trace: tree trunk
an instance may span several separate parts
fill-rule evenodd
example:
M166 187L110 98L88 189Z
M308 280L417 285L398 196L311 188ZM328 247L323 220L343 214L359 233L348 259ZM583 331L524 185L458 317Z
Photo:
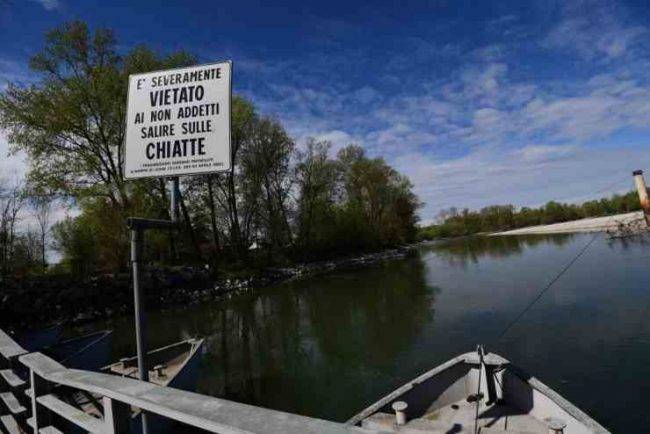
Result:
M216 214L215 207L214 194L212 182L212 178L210 175L207 179L208 199L210 211L211 227L212 227L214 248L216 253L218 253L220 249L219 235L216 220Z
M192 242L196 252L197 258L203 261L203 259L195 232L192 226L189 214L182 195L179 190L179 199L181 210L183 214L183 217L185 221L187 229L191 238Z
M170 207L170 202L167 197L164 178L159 178L159 185L162 201L166 209L166 214L170 221L172 217ZM174 229L170 228L167 232L169 241L170 250L169 252L172 262L176 262L178 260L178 256L175 242Z
M231 241L233 244L234 249L237 256L242 252L242 245L241 232L239 224L237 206L234 178L234 166L228 177L228 185L230 208L231 232Z
M41 237L42 257L42 265L45 270L46 267L46 248L45 241L46 237L45 234L45 230L42 230L41 233Z

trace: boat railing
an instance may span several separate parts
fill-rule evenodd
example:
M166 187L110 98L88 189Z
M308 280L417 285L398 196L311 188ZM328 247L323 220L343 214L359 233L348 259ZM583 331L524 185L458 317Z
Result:
M147 412L213 433L245 433L280 432L289 434L296 433L368 433L369 431L339 423L247 405L204 395L156 385L148 382L107 374L67 368L58 362L39 352L26 353L6 334L0 330L0 351L4 367L26 368L29 372L29 380L17 394L26 399L24 415L19 420L32 428L34 433L43 432L59 432L56 426L57 416L70 422L90 433L113 434L130 432L131 407ZM80 409L67 403L56 393L60 386L85 392L97 398L103 404L103 414L101 418L86 413Z

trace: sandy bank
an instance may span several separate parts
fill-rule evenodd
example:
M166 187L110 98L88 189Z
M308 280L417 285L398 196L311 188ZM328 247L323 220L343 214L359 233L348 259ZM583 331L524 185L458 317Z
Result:
M513 235L536 234L571 233L585 232L616 231L621 224L633 226L643 221L643 215L642 211L628 213L602 217L590 218L554 224L534 226L496 233L491 235Z

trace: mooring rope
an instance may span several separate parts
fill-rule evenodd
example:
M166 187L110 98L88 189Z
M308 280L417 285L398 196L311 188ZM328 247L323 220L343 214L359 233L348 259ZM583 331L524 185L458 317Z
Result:
M483 348L480 344L477 348L477 352L479 357L479 365L478 384L476 398L475 403L476 401L476 408L474 426L474 434L478 434L478 428L479 410L481 398L481 389L482 373L484 362L483 358L484 354Z
M508 324L498 336L496 340L500 340L544 295L576 262L602 233L597 232L585 245L553 278L521 312Z

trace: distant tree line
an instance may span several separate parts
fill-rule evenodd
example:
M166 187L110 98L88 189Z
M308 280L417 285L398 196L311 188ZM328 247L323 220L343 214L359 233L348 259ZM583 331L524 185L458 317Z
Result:
M641 210L637 192L631 191L623 195L616 194L608 198L603 198L599 200L592 200L579 204L562 203L551 201L538 208L523 207L518 209L513 205L492 205L473 212L468 209L459 210L453 207L440 212L438 216L438 223L420 228L418 232L418 238L424 240L472 235L482 233L502 231L530 226L550 224L590 217L604 216Z
M33 209L48 210L54 197L82 212L57 223L50 229L47 222L33 237L41 250L31 253L18 246L32 235L18 232L19 211L29 196L17 190L5 195L0 233L2 276L18 271L18 251L45 265L45 238L51 234L51 246L63 255L62 270L80 275L125 270L129 263L129 239L125 220L130 216L169 219L170 198L165 179L150 179L125 182L123 170L127 79L130 74L196 64L198 59L183 50L162 56L143 45L119 55L112 32L103 28L92 33L83 22L72 22L47 33L45 48L30 60L30 68L41 79L28 87L11 82L0 96L0 125L6 132L14 152L24 151L30 161L24 191L47 192ZM419 203L408 180L380 159L367 156L361 147L350 145L332 156L331 143L311 139L305 146L297 146L278 120L259 114L252 103L239 96L232 96L232 169L227 173L181 178L182 231L153 231L147 235L146 254L150 260L168 264L194 263L211 264L213 269L277 265L377 249L414 240Z

